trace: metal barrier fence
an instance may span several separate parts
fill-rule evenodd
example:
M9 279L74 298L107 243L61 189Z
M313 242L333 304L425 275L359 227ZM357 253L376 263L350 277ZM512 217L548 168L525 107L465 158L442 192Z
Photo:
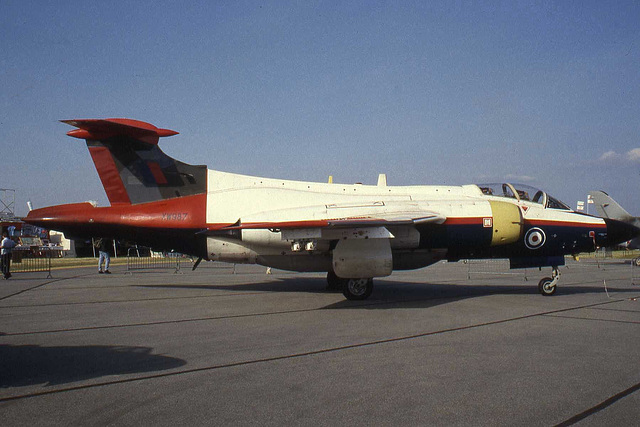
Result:
M630 261L631 267L631 284L634 285L640 285L640 258L635 258Z
M47 278L51 278L52 258L60 258L62 255L62 250L60 249L44 247L35 247L33 248L17 248L12 251L11 269L11 273L43 272L47 272Z
M139 256L140 250L143 248L134 247L128 248L127 257L127 272L131 272L135 270L166 269L174 269L174 273L179 273L181 269L181 263L187 263L192 264L192 258L184 258L182 254L171 253L158 256L157 253L150 252L151 256Z
M580 258L580 263L582 267L589 266L600 269L607 269L609 264L628 264L630 269L630 277L631 285L640 285L640 250L635 249L631 250L625 249L623 252L622 250L614 251L608 249L602 248L591 254Z
M522 277L523 281L528 281L528 269L510 269L510 261L507 259L468 259L462 261L467 267L467 276L470 281L473 275L506 275L518 277Z
M595 259L599 259L603 260L605 259L609 259L613 257L613 252L610 250L606 248L600 248L594 252L593 253L593 258Z

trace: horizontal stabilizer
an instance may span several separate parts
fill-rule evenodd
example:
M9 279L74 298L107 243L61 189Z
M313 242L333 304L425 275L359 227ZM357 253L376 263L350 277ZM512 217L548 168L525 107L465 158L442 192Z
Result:
M100 140L110 138L116 136L127 136L152 145L157 145L159 137L175 136L178 132L167 129L161 129L149 123L136 120L121 118L111 118L109 119L92 119L62 120L62 122L70 125L79 128L68 132L67 135L81 139L87 139Z

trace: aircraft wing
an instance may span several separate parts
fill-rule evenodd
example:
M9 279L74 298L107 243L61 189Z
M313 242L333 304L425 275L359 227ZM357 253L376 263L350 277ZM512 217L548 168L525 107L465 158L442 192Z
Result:
M407 232L398 229L412 229L415 225L428 223L441 224L447 219L438 213L421 211L423 212L408 212L401 214L397 212L385 215L349 217L322 219L274 221L249 221L245 222L238 220L235 224L204 231L203 233L211 235L219 235L223 233L239 233L243 230L267 230L280 232L282 240L309 240L380 239L394 239L397 233L405 236Z
M212 227L200 233L215 235L231 233L237 233L243 230L268 230L281 232L283 240L302 238L310 238L324 240L330 240L348 238L391 238L395 236L387 229L392 227L395 233L400 228L412 228L420 224L442 224L447 218L436 212L424 210L418 206L394 205L378 203L373 203L366 206L348 207L337 205L317 206L285 211L269 211L255 214L249 217L239 219L234 224Z
M351 217L327 219L309 220L275 221L253 222L248 222L244 223L240 220L235 224L221 228L221 230L262 229L277 230L287 230L317 228L340 228L394 226L409 225L414 225L428 223L442 224L446 219L446 217L433 213L424 212L419 215L414 214L398 215L394 215L379 217Z

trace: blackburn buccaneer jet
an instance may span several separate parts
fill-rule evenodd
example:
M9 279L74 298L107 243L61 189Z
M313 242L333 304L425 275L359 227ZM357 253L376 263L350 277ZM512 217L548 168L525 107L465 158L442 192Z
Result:
M158 146L159 138L171 136L178 133L131 119L88 119L63 121L75 127L68 135L85 140L111 206L96 207L89 203L66 204L31 211L25 221L35 225L64 232L68 236L100 236L128 240L160 250L174 250L208 260L236 263L254 263L275 268L303 272L327 272L328 286L342 290L346 298L353 300L366 299L373 291L373 278L388 276L395 270L419 269L442 260L509 258L511 268L552 267L552 275L541 280L538 287L542 295L554 295L559 277L558 267L564 264L564 256L588 251L628 240L637 235L639 229L618 220L597 218L573 211L565 204L541 190L522 185L507 183L453 186L387 186L383 175L376 185L351 185L271 179L210 170L206 167L186 164L169 157Z

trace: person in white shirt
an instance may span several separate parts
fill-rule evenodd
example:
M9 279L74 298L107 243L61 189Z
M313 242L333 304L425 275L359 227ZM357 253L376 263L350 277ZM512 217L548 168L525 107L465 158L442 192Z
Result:
M2 272L4 279L9 279L11 276L10 269L10 265L13 247L15 246L15 242L8 237L8 233L6 231L1 235L3 236L2 240L0 244L0 259Z

